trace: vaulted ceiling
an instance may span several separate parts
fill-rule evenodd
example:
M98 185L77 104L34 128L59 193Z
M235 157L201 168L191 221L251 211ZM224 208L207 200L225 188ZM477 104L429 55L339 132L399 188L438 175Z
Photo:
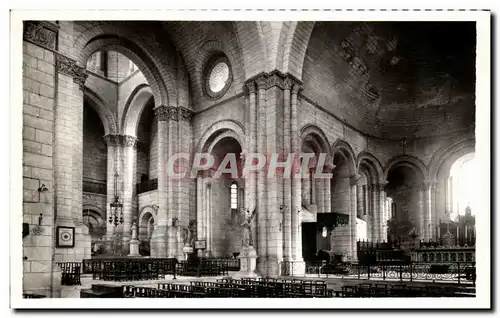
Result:
M461 129L474 124L474 114L469 111L474 108L475 72L475 47L476 35L474 23L454 22L317 22L310 39L305 61L303 75L307 87L331 85L331 92L319 92L313 99L332 105L332 112L337 111L339 116L358 129L370 134L383 137L396 136L424 136L446 132L451 129ZM446 122L445 126L450 125L450 120L454 123L450 128L444 126L439 123Z

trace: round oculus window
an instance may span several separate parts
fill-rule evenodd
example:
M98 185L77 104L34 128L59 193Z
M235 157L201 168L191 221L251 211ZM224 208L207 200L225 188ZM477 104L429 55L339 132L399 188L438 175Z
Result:
M231 83L232 77L230 66L226 57L224 56L212 60L208 67L205 80L206 82L205 86L206 92L210 97L214 98L218 98L224 95L228 89Z

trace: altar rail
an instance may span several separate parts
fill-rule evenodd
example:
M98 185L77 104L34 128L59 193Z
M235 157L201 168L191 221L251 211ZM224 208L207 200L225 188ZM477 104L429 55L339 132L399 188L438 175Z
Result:
M224 258L204 258L202 259L185 261L181 261L177 264L176 269L176 275L183 276L194 276L198 277L209 276L215 276L228 275L229 270L234 271L239 271L239 260L228 259Z
M423 247L418 249L414 252L412 256L413 260L418 262L433 263L463 262L475 262L475 247L462 247L458 246L454 247L448 247L440 246L438 247Z
M240 269L240 259L238 258L224 257L216 257L212 258L203 258L203 260L220 263L221 264L226 267L228 271L239 271Z
M322 278L335 277L374 280L410 281L444 282L475 285L476 275L476 269L475 262L453 262L436 264L430 263L419 263L413 262L407 263L401 262L398 264L391 262L380 262L374 265L369 264L349 263L334 263L320 262L306 263L305 275L299 275L294 272L294 263L288 264L284 264L288 261L282 261L282 267L290 267L290 273L281 272L281 275L286 276L300 277L301 276Z
M178 262L176 258L143 258L129 259L87 259L83 260L83 272L85 273L92 274L93 279L113 281L148 280L163 279L167 275L175 275L175 269Z

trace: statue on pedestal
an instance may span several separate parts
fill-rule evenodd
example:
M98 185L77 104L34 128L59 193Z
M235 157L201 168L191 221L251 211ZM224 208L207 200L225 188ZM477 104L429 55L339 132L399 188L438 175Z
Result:
M242 246L245 247L253 246L252 229L252 222L255 216L256 216L256 213L255 208L252 213L247 209L244 213L245 222L240 225L242 227L243 231L243 235Z
M134 221L131 227L131 238L129 248L129 252L128 256L140 256L139 249L139 242L137 238L137 225L135 221Z
M196 220L190 220L189 223L188 227L184 227L183 230L183 242L185 246L192 247L194 246L194 242L196 238Z
M131 229L132 233L131 236L131 240L137 240L137 226L136 222L133 222Z

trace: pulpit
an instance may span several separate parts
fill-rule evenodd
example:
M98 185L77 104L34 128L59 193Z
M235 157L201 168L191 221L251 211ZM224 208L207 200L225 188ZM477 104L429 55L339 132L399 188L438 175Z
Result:
M255 271L256 270L256 266L257 254L253 246L243 246L240 253L238 257L240 260L240 271L236 273L235 277L258 277Z

